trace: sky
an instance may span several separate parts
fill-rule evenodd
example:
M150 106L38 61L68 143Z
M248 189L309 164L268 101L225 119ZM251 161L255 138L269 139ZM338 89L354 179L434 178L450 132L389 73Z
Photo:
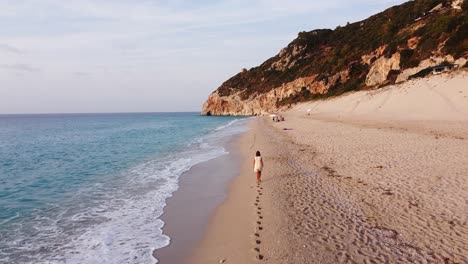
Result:
M27 113L75 113L200 111L204 100L226 80L244 68L255 67L276 54L297 36L297 32L323 28L331 28L364 19L391 6L405 2L401 0L328 0L324 1L302 0L202 0L198 1L176 0L171 1L143 0L0 0L0 114Z

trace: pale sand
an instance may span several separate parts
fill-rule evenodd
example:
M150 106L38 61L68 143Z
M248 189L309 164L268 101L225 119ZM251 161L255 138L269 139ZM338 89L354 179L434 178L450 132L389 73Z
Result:
M240 159L240 155L234 146L239 139L236 135L223 146L230 153L196 165L189 170L181 175L179 181L179 189L166 201L167 205L164 209L164 213L161 218L165 223L163 228L164 234L170 237L170 244L166 247L154 251L154 256L158 259L160 264L170 264L183 263L190 253L193 248L202 238L207 227L211 215L222 202L225 198L229 182L238 175L241 163Z
M372 91L359 92L328 100L303 104L285 113L286 122L272 123L269 118L257 118L251 123L252 129L242 137L240 147L245 159L241 175L234 180L227 199L218 209L203 240L189 259L187 263L219 263L221 259L228 263L258 263L257 256L262 254L265 263L468 263L468 115L468 77L466 72L456 74L439 76ZM261 150L265 161L262 190L255 188L252 159L256 150ZM311 116L307 115L306 109L312 109Z

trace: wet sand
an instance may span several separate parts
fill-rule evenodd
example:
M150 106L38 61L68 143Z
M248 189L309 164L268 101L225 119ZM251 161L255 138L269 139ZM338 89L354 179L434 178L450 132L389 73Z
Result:
M241 173L230 186L228 197L216 211L203 238L185 263L410 263L468 263L468 256L468 110L468 90L466 73L419 80L405 85L347 95L338 98L299 105L285 113L286 122L274 123L266 116L251 121L252 130L242 135L239 145L242 160ZM256 150L261 150L265 163L262 184L257 188L252 170L252 158ZM349 96L361 97L359 106L347 108L353 100ZM401 97L406 99L404 112L398 107ZM431 103L426 106L421 100Z
M230 181L239 174L240 160L238 150L235 146L239 140L239 136L235 136L224 146L229 154L196 165L186 172L180 177L180 187L167 201L167 205L161 218L165 223L163 230L164 234L171 238L170 244L166 247L161 249L155 250L153 254L159 261L158 263L167 264L184 263L197 243L201 240L208 226L209 221L215 210L222 202L226 198Z

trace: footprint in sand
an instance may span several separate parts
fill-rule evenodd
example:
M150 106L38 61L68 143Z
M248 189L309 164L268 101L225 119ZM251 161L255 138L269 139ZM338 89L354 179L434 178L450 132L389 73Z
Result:
M385 191L381 194L385 195L389 195L390 196L394 194L391 190L383 190Z
M262 195L261 189L262 190L263 188L258 185L257 186L257 190L258 196L257 194L255 202L254 204L257 210L258 221L256 221L258 231L262 231L263 229L262 225L261 227L262 222L260 220L264 219L263 218L262 213L261 214L262 207L259 206L260 200L260 195ZM259 253L256 255L256 259L261 260L265 259L264 258L264 256L260 254L260 246L259 248L258 246L253 249L256 253ZM260 234L261 233L257 232L255 234L254 232L255 239L255 241L254 239L256 245L260 245L261 244L261 240L259 240L260 236Z

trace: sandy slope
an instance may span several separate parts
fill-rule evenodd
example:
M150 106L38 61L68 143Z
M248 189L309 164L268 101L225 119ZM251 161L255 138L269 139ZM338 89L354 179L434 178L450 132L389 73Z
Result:
M435 76L428 78L412 80L399 85L388 86L377 90L355 92L342 96L326 100L322 100L309 103L305 103L295 107L296 112L306 111L311 108L311 114L328 114L334 117L351 117L355 119L367 119L372 118L378 120L417 120L468 121L468 70L453 73Z
M468 114L468 73L460 73L415 81L407 84L374 91L359 92L329 100L301 105L285 113L286 122L273 123L267 118L258 118L252 122L252 130L243 136L240 145L245 157L242 173L232 185L228 200L218 209L208 234L187 263L218 263L221 259L228 263L255 263L261 254L265 263L468 263ZM266 165L261 189L255 187L251 159L256 149L262 151ZM306 109L312 109L311 115L307 115Z

